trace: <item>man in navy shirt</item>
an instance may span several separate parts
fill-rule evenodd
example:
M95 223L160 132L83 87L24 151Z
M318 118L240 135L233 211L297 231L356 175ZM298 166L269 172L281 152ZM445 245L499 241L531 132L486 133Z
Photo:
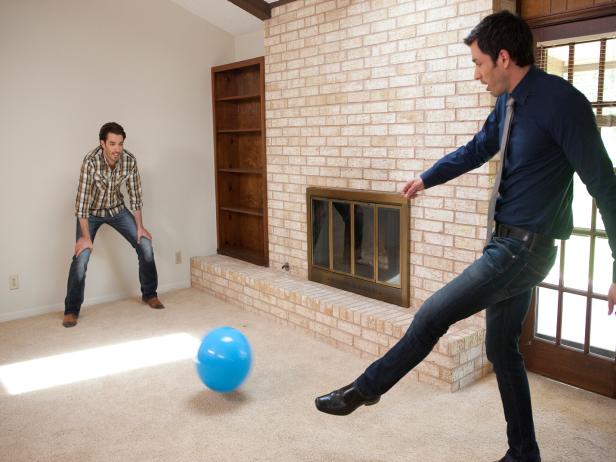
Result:
M612 253L616 258L616 175L601 139L590 104L582 94L563 79L545 73L534 66L532 34L527 24L516 15L503 11L485 17L465 39L475 64L475 75L497 99L496 105L481 130L469 143L444 157L417 178L409 181L402 191L410 199L422 190L448 181L483 164L500 151L503 159L497 180L498 194L494 212L496 227L481 257L457 277L430 297L418 311L404 337L351 384L316 399L316 407L323 412L336 415L347 415L360 406L376 404L382 395L425 358L450 325L486 308L486 346L488 359L493 363L505 414L509 449L501 461L540 462L540 454L535 436L529 387L523 359L517 347L522 325L529 307L532 289L545 278L554 262L556 253L554 239L567 239L572 231L573 172L577 172L596 201L606 227ZM616 298L616 284L612 283L608 292L608 315L613 314ZM616 262L611 269L616 282Z

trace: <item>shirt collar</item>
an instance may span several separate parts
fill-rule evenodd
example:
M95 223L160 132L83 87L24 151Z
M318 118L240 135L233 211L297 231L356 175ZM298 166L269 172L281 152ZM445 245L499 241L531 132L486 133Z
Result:
M529 70L515 88L511 94L516 104L524 104L530 92L532 86L532 82L540 75L541 71L536 67L532 65Z
M123 165L125 161L125 150L123 149L121 154L116 164L116 168L112 170L107 163L105 159L102 147L99 145L95 150L100 160L100 165L103 170L112 171L118 171L123 170Z

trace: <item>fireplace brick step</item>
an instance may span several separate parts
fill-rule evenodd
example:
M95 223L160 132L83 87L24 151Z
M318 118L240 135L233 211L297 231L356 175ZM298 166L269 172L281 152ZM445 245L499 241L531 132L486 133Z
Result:
M191 257L191 285L216 297L267 317L282 325L286 325L343 350L351 352L370 361L382 355L404 335L416 310L401 307L303 279L293 275L220 255ZM409 374L414 379L452 392L469 385L490 373L492 369L485 354L485 327L482 318L473 317L452 325L425 360Z

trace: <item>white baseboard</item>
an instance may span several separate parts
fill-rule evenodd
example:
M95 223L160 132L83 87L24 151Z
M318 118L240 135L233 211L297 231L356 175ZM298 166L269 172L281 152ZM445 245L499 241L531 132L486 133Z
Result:
M36 307L20 309L20 310L7 313L0 313L0 322L3 322L31 317L52 312L63 312L64 308L64 300L53 304ZM135 292L133 293L119 293L85 299L82 308L86 308L90 306L111 302L124 299L131 297L141 297L141 292ZM158 287L158 294L162 293L191 287L191 281L187 281L165 284Z

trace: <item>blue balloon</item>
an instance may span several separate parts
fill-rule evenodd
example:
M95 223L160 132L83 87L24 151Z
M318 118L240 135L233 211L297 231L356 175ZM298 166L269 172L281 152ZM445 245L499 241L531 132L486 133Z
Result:
M250 345L246 337L239 331L231 327L219 327L208 333L203 339L195 360L197 372L202 382L209 388L218 392L230 392L238 388L246 378L251 368L252 358L252 353Z

